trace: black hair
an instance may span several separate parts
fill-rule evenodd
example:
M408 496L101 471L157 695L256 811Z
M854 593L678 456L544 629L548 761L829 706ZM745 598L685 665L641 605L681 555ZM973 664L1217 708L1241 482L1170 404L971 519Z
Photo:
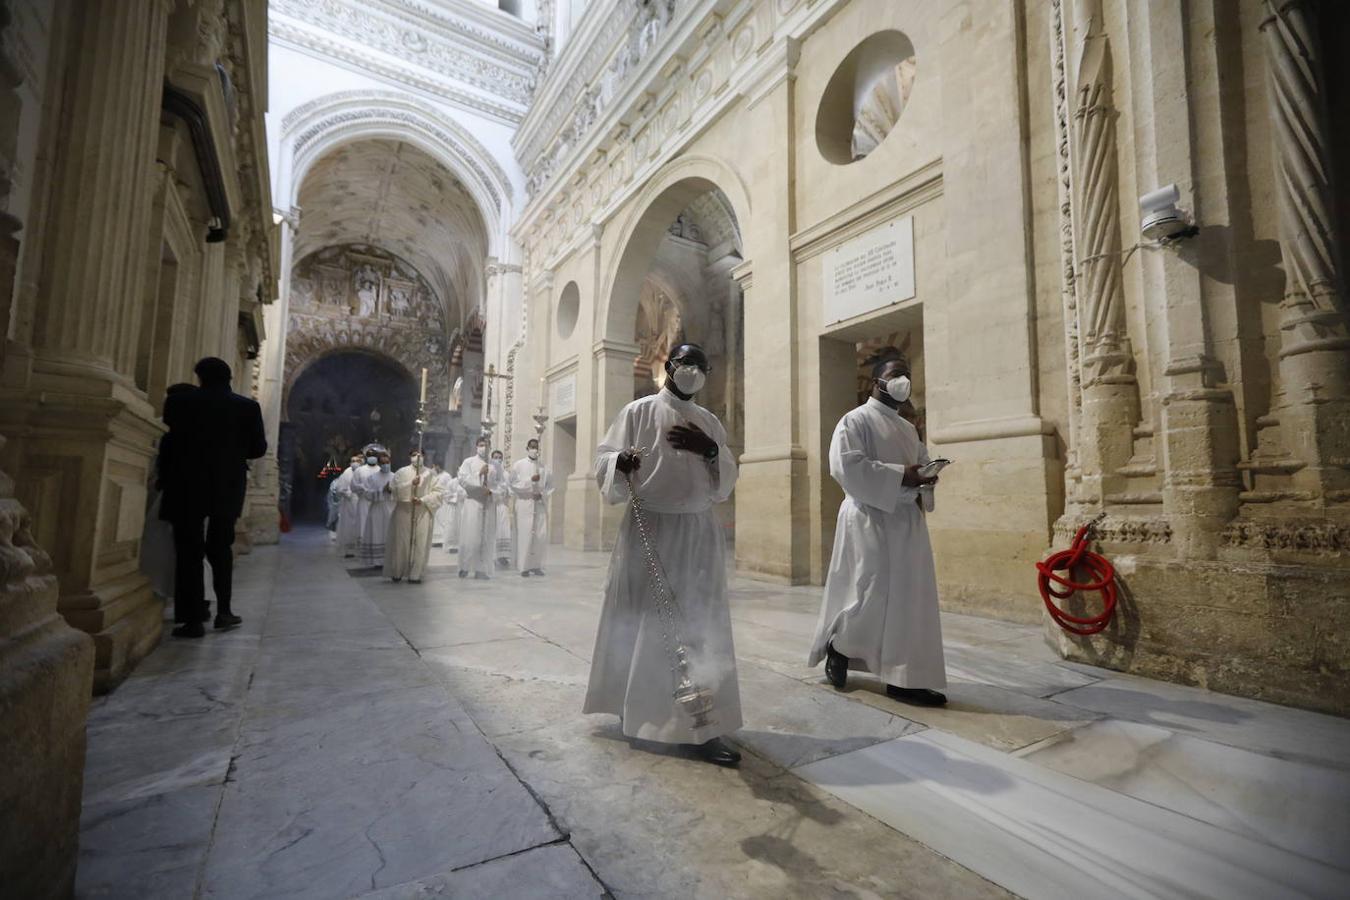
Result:
M874 379L881 378L887 366L898 361L904 364L905 368L909 369L909 362L903 353L895 347L885 347L876 351L867 361L871 366L871 374Z
M215 357L205 357L197 362L194 368L194 372L203 384L218 384L223 383L227 384L231 381L232 373L230 366L223 360Z

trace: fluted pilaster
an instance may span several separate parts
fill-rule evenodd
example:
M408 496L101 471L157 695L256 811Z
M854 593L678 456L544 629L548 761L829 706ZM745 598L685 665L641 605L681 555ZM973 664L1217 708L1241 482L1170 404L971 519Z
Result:
M150 200L147 188L154 160L154 143L162 83L168 0L85 0L75 14L60 141L49 230L59 238L48 242L43 262L41 301L35 314L34 345L38 356L131 374L134 366L145 273L143 262Z

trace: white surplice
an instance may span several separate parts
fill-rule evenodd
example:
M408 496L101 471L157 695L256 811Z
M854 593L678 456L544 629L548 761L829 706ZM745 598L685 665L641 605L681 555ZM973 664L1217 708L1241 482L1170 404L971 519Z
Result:
M497 526L496 496L505 490L501 466L492 466L475 454L462 462L456 477L465 494L460 515L459 569L490 575L494 567L494 554ZM486 477L481 474L485 464L489 467Z
M355 488L363 477L379 472L379 465L369 465L363 463L353 472L352 489L356 497L356 538L353 547L353 554L358 554L361 536L364 532L366 522L371 506L370 500Z
M551 474L540 462L526 458L518 461L513 465L510 475L510 486L515 499L517 569L522 572L543 568L548 540L547 513L547 499L553 490ZM537 474L538 481L533 480Z
M330 488L330 492L336 496L338 503L338 515L336 533L337 552L344 556L353 556L357 551L361 534L361 498L353 491L353 484L356 473L364 466L350 466L339 475Z
M363 518L361 538L358 545L357 556L363 566L374 567L383 565L386 547L389 521L395 505L391 488L394 473L382 471L379 467L364 466L353 478L353 490L362 498L365 511Z
M637 494L642 498L650 538L683 614L677 626L688 653L693 681L714 692L712 723L699 729L672 699L676 685L642 541L630 507L623 520L611 559L584 712L620 715L625 736L666 743L701 743L738 729L742 723L737 673L726 589L726 538L712 507L730 496L738 473L722 424L707 410L666 390L625 405L598 448L593 470L604 499L612 505L629 501L627 478L615 468L619 452L631 448L643 448L641 467L632 477ZM676 450L666 439L670 428L693 423L719 444L719 456L711 463L695 453Z
M887 683L904 688L941 689L946 682L935 568L924 514L934 508L933 488L906 487L902 483L906 465L925 465L930 458L913 425L880 401L870 397L865 404L847 413L836 426L829 451L830 473L847 494L839 510L824 598L807 664L814 666L825 657L828 642L851 660L850 668L873 673Z
M442 498L433 521L433 546L454 546L447 543L447 537L450 532L452 521L456 534L458 525L458 502L459 494L457 481L450 473L443 470L435 475Z
M434 518L443 501L440 477L425 465L419 468L409 465L395 472L392 484L395 506L390 522L389 537L384 559L384 576L392 578L408 578L412 581L421 581L430 554ZM421 502L414 505L414 497Z
M498 462L497 466L504 489L495 496L497 506L496 510L497 522L495 548L495 558L499 560L504 559L510 561L514 556L514 542L509 502L511 498L510 477L505 467Z

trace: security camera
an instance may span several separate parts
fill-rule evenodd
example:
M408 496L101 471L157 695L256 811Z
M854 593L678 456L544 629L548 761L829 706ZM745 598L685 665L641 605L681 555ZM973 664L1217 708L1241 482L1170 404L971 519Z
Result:
M1141 214L1141 235L1147 240L1164 243L1198 233L1198 228L1191 224L1177 205L1180 199L1179 189L1176 184L1171 184L1143 195L1139 199Z

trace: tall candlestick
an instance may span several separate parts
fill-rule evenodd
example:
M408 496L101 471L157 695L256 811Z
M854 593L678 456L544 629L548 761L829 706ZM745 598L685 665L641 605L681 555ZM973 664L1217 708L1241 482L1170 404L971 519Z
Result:
M541 377L540 384L539 406L542 410L547 407L547 377Z
M427 392L427 381L428 371L425 367L421 369L421 386L419 402L424 404L426 402Z

